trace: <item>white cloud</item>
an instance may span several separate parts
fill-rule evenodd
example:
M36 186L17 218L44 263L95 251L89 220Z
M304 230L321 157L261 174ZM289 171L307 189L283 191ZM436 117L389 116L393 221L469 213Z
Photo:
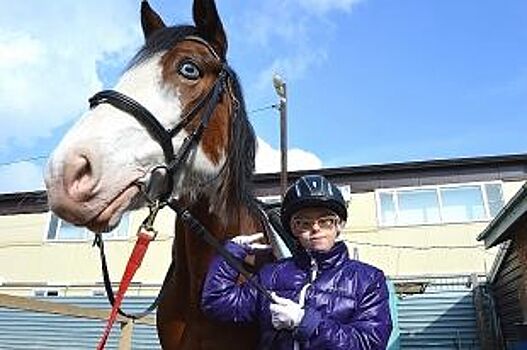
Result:
M324 14L330 11L338 10L349 12L353 6L363 1L361 0L297 0L298 4L302 6L307 10L321 14Z
M4 193L28 191L32 191L44 189L44 186L42 172L42 168L34 163L25 161L27 162L20 162L9 165L0 166L0 193Z
M250 35L244 34L240 39L247 45L255 46L260 50L268 50L271 46L276 54L271 62L257 74L257 78L250 87L254 94L259 95L264 91L268 90L270 77L273 73L278 72L290 81L302 79L310 69L327 61L328 54L327 50L335 29L335 23L331 14L338 12L351 12L355 5L364 0L267 0L253 5L241 25L240 33L250 33Z
M327 56L323 50L312 49L314 50L303 52L299 52L293 56L293 55L276 59L266 68L259 73L253 85L253 88L262 91L269 89L271 78L275 72L287 78L288 81L301 79L312 66L319 64L325 61Z
M260 138L258 136L258 146L256 156L256 173L268 173L279 172L281 167L281 155L279 150L273 149L270 145ZM288 171L318 169L322 167L322 161L313 153L300 149L289 149L287 154L288 160Z
M102 61L110 55L130 55L131 49L139 46L141 37L138 32L140 27L138 20L138 4L125 0L108 1L104 2L58 0L51 2L34 0L28 1L9 2L0 14L0 99L0 148L13 141L18 144L35 142L36 138L49 136L54 128L77 117L87 105L86 99L97 90L101 88L102 84L97 74L97 63Z

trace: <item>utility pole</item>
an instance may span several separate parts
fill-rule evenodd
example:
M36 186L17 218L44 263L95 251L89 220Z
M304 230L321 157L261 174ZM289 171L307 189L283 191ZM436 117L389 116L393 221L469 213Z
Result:
M273 84L276 92L279 98L279 103L277 107L280 113L280 142L281 164L281 174L280 178L281 192L282 200L284 196L287 189L288 182L287 177L287 97L286 84L280 75L274 73L273 80Z

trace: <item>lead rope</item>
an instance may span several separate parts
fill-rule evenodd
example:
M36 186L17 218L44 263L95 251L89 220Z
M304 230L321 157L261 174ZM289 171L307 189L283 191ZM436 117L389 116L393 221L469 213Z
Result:
M155 218L162 206L158 201L154 206L150 207L150 213L140 227L137 234L137 240L129 259L122 277L117 294L116 294L113 306L104 331L100 339L96 349L100 350L104 349L106 343L118 314L119 309L125 294L137 270L140 266L150 243L152 241L156 238L157 233L153 226Z

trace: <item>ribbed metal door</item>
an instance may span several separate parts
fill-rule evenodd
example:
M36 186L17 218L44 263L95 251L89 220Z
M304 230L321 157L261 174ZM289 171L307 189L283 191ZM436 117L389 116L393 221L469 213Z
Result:
M428 291L422 294L410 295L400 298L398 306L401 347L403 349L453 349L458 350L463 349L480 350L477 331L475 307L472 296L472 291L461 286L456 289Z

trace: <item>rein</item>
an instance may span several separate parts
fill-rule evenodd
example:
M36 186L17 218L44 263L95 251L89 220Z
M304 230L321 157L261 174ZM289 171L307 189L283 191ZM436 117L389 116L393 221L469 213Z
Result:
M226 91L231 92L228 85L229 78L233 78L233 73L229 66L221 59L210 45L201 38L192 36L185 39L195 41L204 44L221 63L222 67L211 89L183 116L178 124L173 129L166 129L149 110L132 98L122 93L112 90L102 90L89 99L90 108L106 103L134 117L149 133L152 137L162 148L166 164L156 167L167 168L167 184L165 192L161 194L157 201L150 205L150 213L138 230L137 240L122 277L117 295L114 295L108 271L104 249L104 245L101 234L96 234L94 244L98 246L100 251L101 265L107 296L112 308L106 327L97 347L98 350L103 350L118 313L131 319L138 319L148 314L156 308L165 291L168 280L173 276L176 262L172 260L159 293L155 300L145 311L135 314L127 314L120 309L124 295L147 250L149 243L155 239L157 233L152 227L159 209L168 205L187 226L190 232L195 234L210 245L235 269L246 278L248 282L268 299L272 300L270 293L257 281L253 279L251 275L236 258L235 259L202 224L192 216L188 209L180 206L175 199L170 198L175 178L192 151L197 147L221 96ZM199 111L202 111L199 124L193 130L184 140L176 154L171 140L194 120ZM258 211L264 227L267 231L269 224L260 207ZM233 95L234 113L238 112L239 102Z

